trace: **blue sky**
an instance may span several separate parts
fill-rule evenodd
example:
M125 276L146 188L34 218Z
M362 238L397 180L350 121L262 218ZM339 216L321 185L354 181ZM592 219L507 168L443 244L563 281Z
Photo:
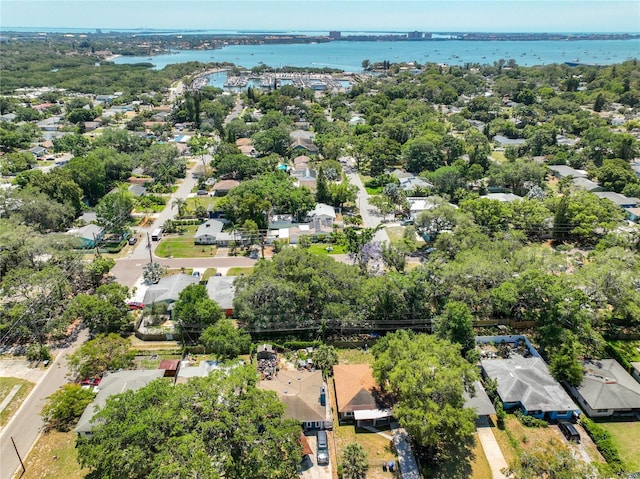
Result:
M336 30L351 31L374 30L397 31L485 31L510 32L640 32L640 0L630 0L440 0L216 0L0 0L0 28L25 27L108 29L129 28L167 29L251 30L321 31Z

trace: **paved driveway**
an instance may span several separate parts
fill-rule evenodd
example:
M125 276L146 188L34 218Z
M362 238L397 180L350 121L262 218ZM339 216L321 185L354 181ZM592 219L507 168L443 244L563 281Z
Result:
M303 463L304 470L300 474L303 479L332 479L332 465L333 457L328 466L318 466L316 460L317 442L315 434L306 436L309 445L314 452L314 454L307 456L308 460ZM333 448L330 449L332 455L334 452ZM329 442L331 445L332 439L330 436ZM333 433L326 431L329 435Z

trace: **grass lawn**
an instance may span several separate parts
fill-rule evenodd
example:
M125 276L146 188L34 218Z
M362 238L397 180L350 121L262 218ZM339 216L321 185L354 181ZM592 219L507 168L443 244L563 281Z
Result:
M621 458L625 464L628 472L640 471L640 454L638 454L640 439L640 422L636 421L631 421L627 422L614 422L604 423L598 422L598 425L609 432L612 436L614 444L618 447Z
M340 254L346 254L345 246L336 244L312 244L308 249L309 252L313 254L323 255ZM332 248L332 251L328 251L325 249L329 247Z
M608 342L617 349L631 362L635 362L640 361L640 340L613 340Z
M215 276L216 272L217 272L216 268L207 268L201 278L201 282L206 282L210 277Z
M151 355L140 356L135 359L136 369L157 369L161 361L165 359L181 359L181 354L175 354L175 352L167 351L159 351Z
M155 251L156 256L166 258L170 257L179 258L197 258L214 257L217 249L214 245L195 245L193 236L189 235L182 236L178 235L166 235L159 244Z
M34 387L34 383L26 380L10 377L0 377L0 403L10 394L14 387L21 386L14 395L12 399L0 413L0 426L4 426L20 406L24 399Z
M187 203L186 201L187 208L193 211L199 205L203 205L206 209L210 205L214 205L222 198L215 196L206 196L202 196L192 197L187 198Z
M54 431L42 434L25 460L26 473L19 477L22 479L55 479L59 478L72 479L82 479L88 474L88 470L81 468L77 461L76 434L72 431L64 433Z
M472 468L472 472L471 479L483 479L492 477L492 473L487 459L483 449L479 441L476 436L475 446L472 451L474 459L471 463Z
M226 276L235 276L248 275L252 274L253 270L253 267L234 267L229 269Z
M382 193L383 189L383 187L365 187L365 189L368 195L378 195Z
M492 151L490 156L495 160L499 162L503 162L506 161L506 156L505 158L504 152L500 151L494 151L496 150Z
M405 228L401 226L390 226L385 228L385 232L386 231L388 236L391 243L402 240L404 236L404 234Z
M372 354L361 349L337 349L340 364L361 364L372 363L374 359Z
M566 441L557 427L539 428L531 428L523 426L513 414L508 414L505 423L505 429L501 430L497 428L493 428L494 434L507 463L511 464L522 451L534 446L543 446L554 439L559 443L573 449L578 446L570 444ZM595 446L588 438L583 438L582 445L590 457L595 461L601 461L602 459Z
M367 455L369 466L366 476L369 479L388 479L394 477L393 473L383 471L381 466L383 461L393 461L397 464L397 459L392 441L382 435L365 430L356 429L353 425L336 426L334 428L334 434L336 449L336 457L331 459L335 462L340 462L343 450L348 444L357 443L362 445ZM387 435L392 436L391 430L384 430L383 433Z

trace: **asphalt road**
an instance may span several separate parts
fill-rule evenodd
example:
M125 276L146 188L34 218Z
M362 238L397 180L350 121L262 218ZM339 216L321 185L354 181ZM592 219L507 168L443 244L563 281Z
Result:
M66 356L76 350L87 338L87 330L82 330L73 344L66 349L55 351L56 359L49 367L48 371L38 383L13 417L0 433L0 479L11 479L16 471L20 470L19 476L22 471L19 460L11 440L12 436L23 461L40 435L44 424L40 414L42 408L47 398L65 384L69 382Z
M357 172L350 172L348 176L352 185L358 186L358 191L356 200L365 228L372 228L376 227L382 223L382 217L376 208L368 203L368 194ZM379 229L374 237L375 240L381 243L389 243L389 238L385 229Z

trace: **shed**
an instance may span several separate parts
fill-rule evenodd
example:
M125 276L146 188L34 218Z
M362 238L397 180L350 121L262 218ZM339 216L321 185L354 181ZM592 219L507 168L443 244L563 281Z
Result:
M257 360L264 359L268 360L272 359L276 359L277 355L273 348L273 346L269 344L263 344L257 347Z
M180 367L180 360L178 359L173 360L166 359L162 360L161 359L158 369L164 370L164 377L175 377L177 374Z

